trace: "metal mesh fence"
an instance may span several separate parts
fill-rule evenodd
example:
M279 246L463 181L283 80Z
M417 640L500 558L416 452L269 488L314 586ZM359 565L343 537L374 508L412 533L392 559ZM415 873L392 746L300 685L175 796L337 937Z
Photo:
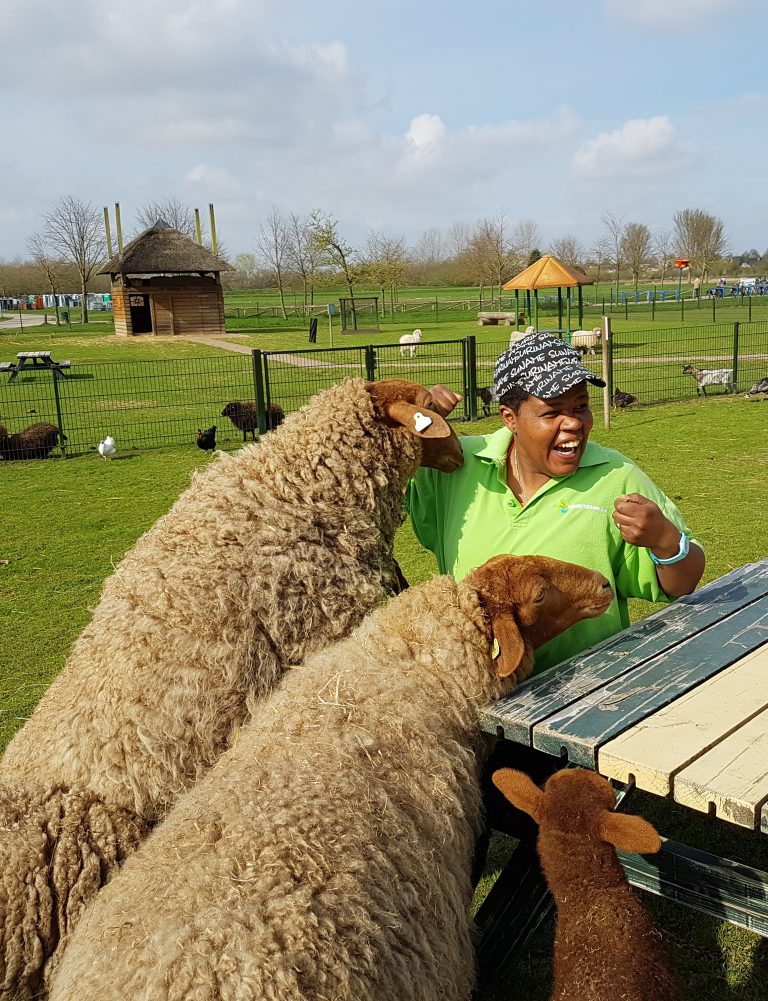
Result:
M73 364L62 380L46 370L21 372L12 382L0 372L0 422L11 434L41 420L58 425L67 436L66 454L75 455L95 450L100 440L110 434L121 448L143 448L194 442L198 429L217 425L218 445L241 442L243 434L221 412L230 401L255 402L265 428L265 408L277 403L286 414L304 405L314 394L353 375L370 380L404 378L426 385L444 384L465 398L453 415L459 419L482 414L482 392L492 385L494 366L509 340L477 341L473 336L458 340L422 342L411 347L397 344L231 354L193 359ZM745 392L757 381L768 377L768 320L617 332L612 337L609 355L609 388L636 396L641 404L653 404L734 391ZM600 353L583 355L583 363L597 374L603 373ZM687 364L702 372L722 372L721 380L683 373ZM600 391L592 387L593 400L598 406Z

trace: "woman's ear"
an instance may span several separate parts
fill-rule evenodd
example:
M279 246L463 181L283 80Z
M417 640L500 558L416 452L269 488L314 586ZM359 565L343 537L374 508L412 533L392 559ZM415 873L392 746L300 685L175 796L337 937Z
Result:
M500 405L499 412L505 426L514 434L517 432L517 416L512 409L504 405Z

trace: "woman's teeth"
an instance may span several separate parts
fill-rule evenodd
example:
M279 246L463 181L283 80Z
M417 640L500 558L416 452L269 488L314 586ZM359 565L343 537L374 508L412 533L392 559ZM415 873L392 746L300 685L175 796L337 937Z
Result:
M554 449L557 453L566 456L574 456L579 447L579 442L574 441L574 442L563 443L555 446Z

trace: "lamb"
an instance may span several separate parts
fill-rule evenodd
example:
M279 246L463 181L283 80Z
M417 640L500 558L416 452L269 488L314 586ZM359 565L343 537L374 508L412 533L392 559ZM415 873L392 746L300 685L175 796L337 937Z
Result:
M401 588L391 545L403 517L403 489L420 462L449 472L462 464L461 446L448 424L432 410L430 392L414 383L398 380L369 383L354 378L315 397L261 443L219 456L195 477L170 511L138 541L103 587L101 601L63 668L0 762L0 999L20 1001L34 996L48 978L85 903L110 874L109 851L117 860L131 853L137 841L225 749L259 699L272 689L288 666L350 632L367 611ZM73 815L67 795L100 804L100 822L91 824L80 805ZM99 840L104 866L94 868L88 838Z
M682 373L690 375L694 377L697 383L697 396L702 395L706 396L706 386L721 385L724 387L724 393L733 393L735 389L732 369L702 370L687 363L682 369Z
M596 354L596 347L601 344L601 328L597 326L590 330L576 330L570 333L570 343L572 347L585 354L587 353Z
M6 460L44 459L59 443L59 437L63 442L68 439L57 426L46 422L39 422L31 425L20 432L9 435L7 430L4 426L0 426L0 455Z
M115 1001L127 998L179 999L194 996L196 1001L277 999L288 1001L346 998L369 1001L469 999L473 987L474 963L470 934L471 860L480 822L479 759L484 743L477 724L479 710L530 673L534 648L579 619L600 614L611 600L612 590L601 574L543 557L498 556L459 583L444 575L407 591L370 615L348 639L307 659L243 728L236 743L185 797L101 893L79 925L51 987L51 1001ZM501 650L494 660L493 637Z
M221 412L221 416L228 417L237 428L243 432L243 442L247 441L247 432L251 433L252 440L256 440L256 432L258 428L258 414L256 404L251 401L242 402L238 401L228 402ZM271 430L283 423L285 416L283 409L277 404L270 404L266 409L266 422L267 430Z
M768 394L768 376L755 382L748 392L744 395L747 397L755 395L767 394ZM765 395L762 396L765 398Z
M417 352L418 345L422 338L422 331L417 328L410 334L404 334L399 339L401 357L409 353L412 358Z
M536 326L530 325L523 331L513 331L510 335L508 348L511 348L526 336L536 332Z
M614 813L615 797L609 781L584 769L562 769L548 779L542 792L525 773L503 768L493 774L493 782L511 803L530 815L539 825L538 852L544 874L557 903L557 926L554 959L554 985L550 1001L683 1001L683 990L659 932L628 883L614 849L643 853L656 853L661 841L655 829L641 817Z

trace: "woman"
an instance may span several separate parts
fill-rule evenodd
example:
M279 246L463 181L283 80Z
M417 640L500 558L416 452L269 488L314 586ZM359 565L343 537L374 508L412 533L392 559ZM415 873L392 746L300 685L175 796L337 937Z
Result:
M661 603L693 591L704 571L704 555L674 504L629 458L588 440L594 421L589 405L587 383L602 387L606 384L582 365L579 353L552 335L534 332L499 357L494 374L494 388L504 426L491 435L462 438L464 467L448 476L425 469L419 471L409 487L407 502L415 533L424 546L436 555L440 571L461 578L496 553L541 554L580 564L603 573L613 586L616 598L605 615L578 623L536 652L536 671L544 670L629 626L627 601L633 597ZM461 398L440 385L432 389L434 405L445 417Z

